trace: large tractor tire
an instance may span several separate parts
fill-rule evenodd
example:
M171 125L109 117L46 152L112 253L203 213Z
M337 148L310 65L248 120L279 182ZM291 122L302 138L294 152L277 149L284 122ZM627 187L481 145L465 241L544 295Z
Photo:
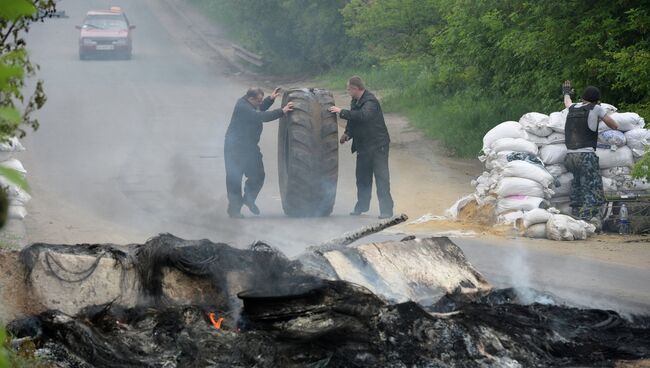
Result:
M338 174L338 130L336 114L330 113L327 109L334 105L334 98L329 91L321 89L295 89L284 92L282 106L292 101L295 109L280 120L279 131L279 146L278 153L280 189L283 209L286 215L294 217L317 217L330 215L335 203Z

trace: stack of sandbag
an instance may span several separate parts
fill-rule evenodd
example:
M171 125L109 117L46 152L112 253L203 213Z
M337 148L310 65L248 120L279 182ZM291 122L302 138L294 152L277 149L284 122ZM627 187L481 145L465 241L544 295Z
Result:
M9 181L4 177L0 175L0 187L6 191L9 201L8 218L20 220L24 219L27 215L26 204L31 200L31 196L21 188ZM26 150L16 137L12 137L0 143L0 166L14 170L24 177L27 173L20 161L13 156L17 153Z
M529 237L562 240L572 240L583 239L593 233L592 226L584 222L570 221L560 215L571 215L570 193L573 176L563 164L567 153L564 130L568 109L548 115L535 112L525 114L517 121L507 121L494 127L483 138L483 155L478 158L484 163L486 171L472 182L476 192L459 200L447 213L448 217L458 219L463 207L471 202L480 205L488 204L494 206L494 217L497 223L514 225ZM650 190L650 183L631 179L630 172L635 160L641 157L650 143L650 132L644 128L644 119L634 113L618 113L614 105L600 104L619 125L619 130L604 129L600 126L597 154L600 158L604 187L607 192L626 190ZM548 219L552 216L559 216L550 225ZM554 208L550 212L543 208Z

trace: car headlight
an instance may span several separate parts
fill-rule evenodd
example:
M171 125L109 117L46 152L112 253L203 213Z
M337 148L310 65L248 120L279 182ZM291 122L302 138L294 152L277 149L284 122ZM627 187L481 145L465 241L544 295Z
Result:
M90 39L86 38L85 37L82 41L83 44L86 45L95 45L96 43L96 42Z
M122 38L115 41L114 40L114 45L118 45L122 46L127 45L128 41L126 38Z

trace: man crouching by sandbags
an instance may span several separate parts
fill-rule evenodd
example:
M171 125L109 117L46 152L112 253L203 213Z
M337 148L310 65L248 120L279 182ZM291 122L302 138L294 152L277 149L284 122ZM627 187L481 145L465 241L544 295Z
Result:
M388 160L390 138L379 102L375 96L365 89L364 83L360 77L352 76L347 83L347 91L352 98L350 111L336 106L330 107L328 111L339 114L340 118L348 121L345 132L340 139L341 145L352 138L352 153L357 152L356 168L357 202L350 215L357 216L369 210L372 189L373 175L375 179L380 210L380 219L393 217L393 202L390 190L390 184Z
M565 127L565 142L567 149L567 154L564 162L566 167L573 175L570 196L573 217L587 221L595 225L598 231L601 229L601 209L605 203L605 199L601 174L600 175L599 159L596 153L599 121L603 121L610 129L617 129L618 125L611 117L607 116L604 108L600 106L600 92L597 87L590 86L585 89L582 95L581 102L573 104L571 97L573 90L570 81L564 81L562 88L565 105L568 109Z
M226 173L226 184L228 196L228 206L227 213L232 218L243 218L241 211L242 205L246 205L253 214L259 215L260 211L255 202L264 182L265 174L259 142L263 128L263 123L278 119L294 109L291 101L281 109L267 111L273 104L275 100L280 94L280 88L276 88L271 96L264 98L264 93L261 88L251 88L237 101L225 136L224 153ZM242 196L242 181L243 175L247 177L244 189L244 193Z

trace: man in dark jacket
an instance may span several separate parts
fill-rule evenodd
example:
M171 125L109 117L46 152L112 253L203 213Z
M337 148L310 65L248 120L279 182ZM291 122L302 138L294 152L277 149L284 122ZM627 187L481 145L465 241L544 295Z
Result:
M360 77L354 76L348 80L347 89L348 93L352 98L350 111L336 106L330 107L329 112L338 113L341 118L348 121L345 132L340 139L341 145L352 138L352 153L357 152L356 174L357 192L357 202L351 215L357 216L369 210L372 189L373 175L376 181L377 193L380 209L380 218L388 218L393 216L393 202L390 191L390 180L388 162L390 137L384 119L380 104L376 97L370 92L366 90L363 82Z
M263 128L263 123L278 119L293 109L293 104L289 103L282 108L268 111L280 93L280 89L276 88L271 96L264 98L264 92L259 88L252 88L247 91L246 95L239 99L236 104L225 137L224 153L226 172L226 184L229 202L227 211L230 218L242 218L241 209L242 205L246 205L253 214L259 215L260 211L255 202L264 182L265 175L261 152L258 145ZM247 178L242 197L242 181L243 175Z

